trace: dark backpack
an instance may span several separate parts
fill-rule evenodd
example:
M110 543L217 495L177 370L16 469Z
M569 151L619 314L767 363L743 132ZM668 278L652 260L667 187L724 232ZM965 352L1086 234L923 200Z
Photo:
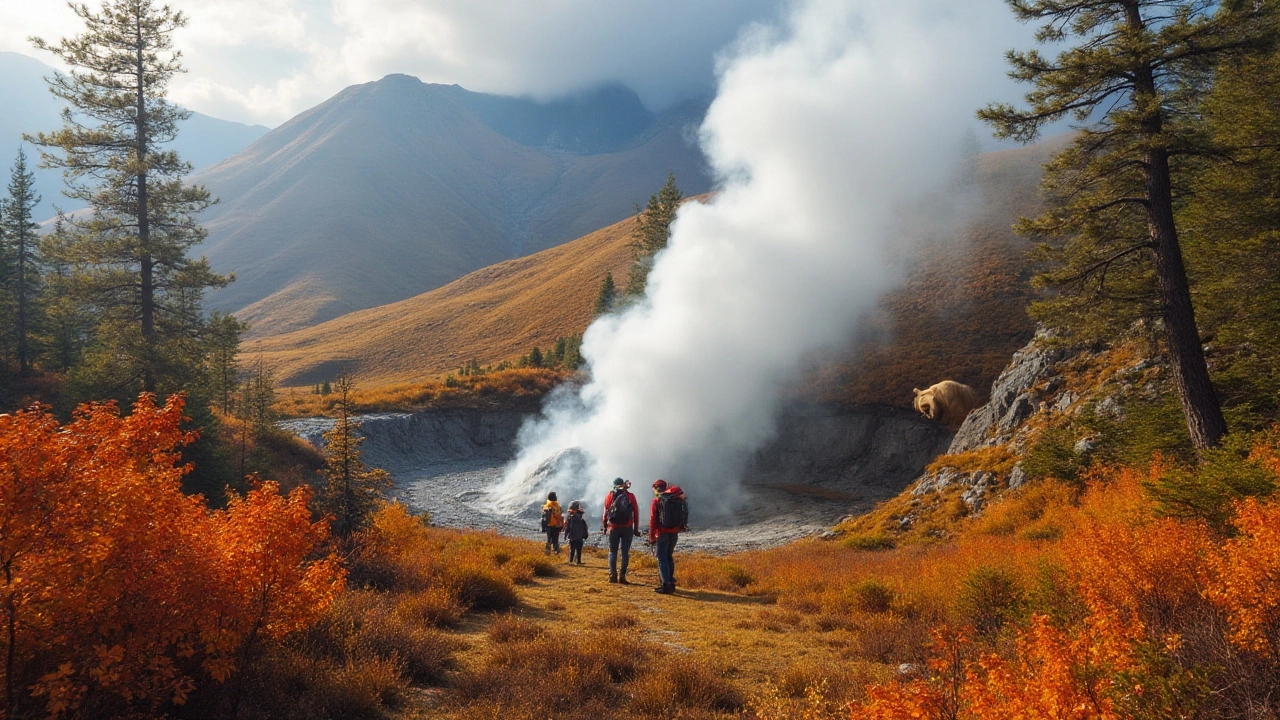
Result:
M659 497L658 508L658 523L660 527L667 529L682 529L687 523L687 504L684 497L670 493L664 493Z
M623 526L632 524L634 517L634 506L625 490L613 492L607 514L609 523L618 526Z

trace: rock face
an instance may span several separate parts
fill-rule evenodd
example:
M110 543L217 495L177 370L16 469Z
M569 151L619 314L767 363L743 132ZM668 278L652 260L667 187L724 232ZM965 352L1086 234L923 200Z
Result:
M756 454L745 473L745 482L758 484L813 485L837 491L870 491L890 494L900 492L935 456L944 451L951 439L950 431L909 411L891 408L865 408L841 410L820 406L790 408L780 416L775 440Z
M367 464L385 469L397 476L413 472L432 465L483 462L504 463L514 455L516 434L527 414L519 412L464 409L452 409L415 413L386 413L362 415L357 418L364 438L361 450ZM309 418L282 422L282 427L295 433L317 447L321 447L323 433L333 427L334 421L329 418Z
M777 437L750 460L742 478L749 487L811 486L824 493L880 499L901 492L930 460L946 448L952 433L905 410L888 408L836 409L816 405L788 409L779 416ZM515 439L527 413L460 409L412 413L366 414L358 418L365 439L361 449L365 463L388 470L399 481L415 482L428 474L450 474L482 467L492 468L494 474L516 455ZM323 433L335 424L329 417L286 421L280 424L320 448ZM548 462L558 466L575 458L558 456Z
M1042 332L1026 346L1014 354L1010 363L993 384L988 403L976 409L968 415L947 450L947 454L958 454L982 447L1003 444L1011 440L1021 424L1035 412L1040 398L1031 388L1052 373L1052 367L1061 359L1060 352L1038 346L1037 341L1044 337Z

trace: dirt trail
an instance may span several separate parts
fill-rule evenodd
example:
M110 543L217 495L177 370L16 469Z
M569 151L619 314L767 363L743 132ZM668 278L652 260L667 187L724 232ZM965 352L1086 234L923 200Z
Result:
M821 630L796 613L778 608L765 598L701 589L678 589L675 595L663 595L652 592L658 581L656 561L638 540L631 555L630 585L608 583L606 551L587 547L582 566L560 563L556 577L536 578L532 584L520 587L520 603L511 613L542 624L554 635L568 639L590 633L617 631L598 629L599 622L622 611L633 615L643 639L679 653L710 659L726 668L726 676L748 692L767 683L777 683L787 668L799 662L822 666L848 661L848 650L854 639L846 629ZM486 632L499 614L472 614L455 633L466 645L456 656L460 667L474 667L482 663L490 647ZM420 690L421 698L401 717L466 717L445 700L449 690ZM676 552L677 578L682 557Z

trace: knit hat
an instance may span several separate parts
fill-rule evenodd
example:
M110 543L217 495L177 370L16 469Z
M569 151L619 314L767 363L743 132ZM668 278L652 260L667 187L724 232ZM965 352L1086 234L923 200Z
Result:
M653 484L653 488L658 491L662 492L666 490L668 486L664 479L659 479Z
M623 478L617 477L613 482L613 487L625 487L626 482Z
M580 501L574 500L576 501L571 502L569 508L570 512L581 512L581 505Z

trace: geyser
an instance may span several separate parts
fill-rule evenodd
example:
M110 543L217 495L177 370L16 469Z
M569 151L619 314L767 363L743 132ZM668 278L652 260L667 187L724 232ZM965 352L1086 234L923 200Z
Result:
M669 247L656 258L645 298L622 313L597 319L582 342L591 377L581 388L553 394L536 420L526 423L519 435L520 451L497 491L498 507L508 511L523 510L552 488L566 498L602 498L615 475L634 479L642 489L659 476L680 484L703 511L734 502L736 475L751 452L770 438L782 389L813 353L847 341L860 319L899 278L903 222L923 198L940 196L955 174L974 109L991 99L1002 73L999 49L1012 33L1000 0L956 3L950 0L812 0L798 4L782 27L752 26L720 60L718 92L699 135L721 188L710 203L686 203L672 226Z

